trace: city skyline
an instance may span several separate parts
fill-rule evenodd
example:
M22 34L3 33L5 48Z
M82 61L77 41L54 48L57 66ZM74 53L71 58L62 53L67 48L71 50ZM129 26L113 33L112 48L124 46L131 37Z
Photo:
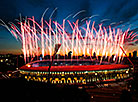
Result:
M127 57L132 58L137 58L138 56L138 52L136 49L135 51L128 53L127 52ZM5 52L7 53L0 53L0 57L4 55L23 55L23 54L21 51L20 53L14 52L16 53L10 52L12 53L8 52L9 53ZM71 56L74 57L77 57L77 56L70 55L72 54L71 53L71 51L69 51L68 54L63 55L59 54L55 54L58 56L65 57L69 57L67 58L71 59ZM102 55L96 55L96 52L94 52L91 56L91 57L101 56ZM84 57L84 56L85 55L79 55L78 57L83 57ZM41 54L40 52L39 57L42 56L42 52ZM50 57L50 55L48 54L46 55L45 56L45 57L48 56ZM89 55L86 55L85 57L90 57ZM125 54L124 57L126 57ZM112 55L114 55L113 53ZM108 55L107 57L109 57Z

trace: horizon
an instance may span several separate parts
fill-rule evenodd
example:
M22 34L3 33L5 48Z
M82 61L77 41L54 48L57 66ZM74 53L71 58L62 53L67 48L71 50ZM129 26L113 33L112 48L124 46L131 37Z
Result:
M23 55L23 54L20 50L19 53L15 52L15 53L11 51L12 52L3 52L5 53L0 52L0 55L9 55L7 54L16 55ZM127 53L126 52L127 56L128 57L129 57L129 53L131 53L131 57L133 57L133 52L136 51L137 51L137 58L138 56L138 50L134 50L134 51ZM68 57L68 54L63 55L61 54L56 54L62 56L66 56L67 55ZM50 56L50 54L46 54L48 55L43 55L46 56ZM42 56L42 53L40 53L39 56ZM124 56L120 56L122 57L126 57L123 53ZM91 55L86 55L88 57ZM110 56L114 55L116 54L113 54ZM78 57L76 56L74 55L74 57ZM80 55L78 56L82 56L84 55ZM103 55L99 55L97 56L101 56ZM109 57L108 55L107 57ZM93 54L94 54L94 53L93 52ZM92 56L93 56L93 55L92 54ZM29 57L30 57L30 56L29 55Z

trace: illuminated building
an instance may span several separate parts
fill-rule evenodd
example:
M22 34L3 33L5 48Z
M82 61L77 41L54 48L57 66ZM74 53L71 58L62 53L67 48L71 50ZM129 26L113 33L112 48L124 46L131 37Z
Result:
M137 56L137 51L134 51L133 54L133 58L136 58Z
M50 62L51 61L46 60L40 61L35 61L25 65L20 68L21 77L23 77L29 81L30 80L45 82L48 82L48 78L49 78L51 83L56 84L86 84L96 82L114 81L127 79L127 78L131 77L130 72L134 69L127 65L118 64L102 65L93 65L93 62L89 60L84 60L82 59L78 61L76 59L71 61L70 59L66 59L66 62L65 59L61 60L62 59L57 59L59 60L55 60L52 66L49 74L48 70Z

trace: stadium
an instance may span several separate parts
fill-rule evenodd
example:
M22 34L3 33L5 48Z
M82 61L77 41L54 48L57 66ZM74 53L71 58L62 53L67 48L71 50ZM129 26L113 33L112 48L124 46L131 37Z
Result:
M97 65L97 63L88 59L71 59L73 60L67 59L55 59L49 71L49 66L51 62L50 60L40 60L34 61L23 66L19 69L20 73L20 77L24 77L26 80L31 81L29 80L35 81L46 82L50 81L50 83L55 84L90 84L94 82L104 82L121 81L126 80L130 78L132 73L133 69L132 67L128 65L118 64L111 64Z

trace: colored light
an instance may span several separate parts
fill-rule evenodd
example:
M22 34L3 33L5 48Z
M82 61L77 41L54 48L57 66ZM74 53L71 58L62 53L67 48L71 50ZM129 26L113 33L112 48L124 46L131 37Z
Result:
M3 61L4 60L0 60L2 63Z
M30 68L32 66L29 64L25 65Z
M128 69L126 72L127 73L129 73Z
M11 75L12 74L7 75L10 77Z

